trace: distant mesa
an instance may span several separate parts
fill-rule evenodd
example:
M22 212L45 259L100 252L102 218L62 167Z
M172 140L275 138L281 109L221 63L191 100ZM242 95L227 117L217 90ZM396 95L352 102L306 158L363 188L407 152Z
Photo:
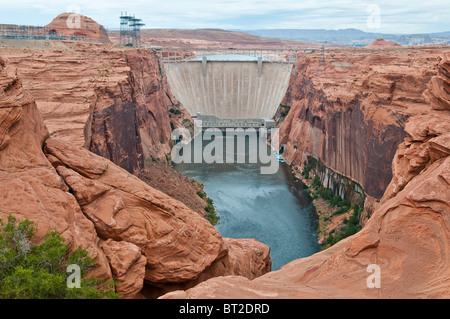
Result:
M373 42L365 47L365 48L370 49L381 49L388 48L401 47L403 46L399 44L394 42L387 41L381 38L377 39Z
M111 42L106 31L103 26L98 23L92 19L83 15L75 13L62 13L55 18L45 27L52 32L60 36L64 36L70 39L72 37L82 38L86 40L99 41L105 43L111 44Z

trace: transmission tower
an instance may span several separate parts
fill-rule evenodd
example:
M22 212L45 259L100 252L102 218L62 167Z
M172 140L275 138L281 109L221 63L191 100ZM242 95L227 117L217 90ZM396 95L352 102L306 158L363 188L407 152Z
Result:
M321 51L321 56L319 60L318 73L319 74L326 71L326 65L325 54L324 47L322 44Z
M120 46L140 47L140 33L141 27L145 25L142 21L142 19L135 18L135 16L127 15L126 11L124 15L122 11L120 18Z

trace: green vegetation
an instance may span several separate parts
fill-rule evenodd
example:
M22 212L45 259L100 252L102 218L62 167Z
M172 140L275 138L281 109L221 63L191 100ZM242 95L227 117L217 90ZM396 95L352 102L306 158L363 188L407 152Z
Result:
M291 106L280 104L279 107L283 109L283 111L287 113L290 110Z
M171 113L175 115L180 115L181 113L181 111L177 109L172 108L168 111Z
M314 194L310 196L314 199L319 197L329 202L332 207L336 207L340 208L332 216L344 214L350 211L351 205L350 200L344 200L338 195L333 195L333 191L331 189L323 187L320 180L318 176L316 175L313 180L311 186L314 190ZM309 175L309 170L308 173Z
M204 191L200 190L198 192L197 190L197 195L202 198L204 198L206 195Z
M310 177L309 174L312 168L311 166L307 165L307 163L305 160L304 164L302 173L301 173L303 177L307 180L309 180Z
M207 200L208 205L204 208L206 212L208 212L207 218L213 226L217 224L219 220L219 216L218 216L216 211L214 207L213 200L209 198L205 199Z
M206 217L210 223L214 226L217 225L218 222L220 218L217 214L216 210L214 206L213 200L207 197L206 197L206 193L203 191L204 185L204 184L192 178L190 180L194 183L195 183L202 189L197 191L197 195L202 198L206 198L207 205L204 209L208 214Z
M340 195L334 195L332 190L323 186L319 177L315 174L310 186L306 191L313 200L320 198L328 202L331 208L337 208L330 217L323 217L321 223L326 223L330 221L331 217L346 214L352 212L349 218L344 218L342 224L325 235L326 240L322 245L322 249L325 249L333 245L339 241L360 231L362 227L359 223L361 213L364 210L358 205L351 206L350 201L342 199ZM310 173L312 169L305 161L302 175L306 180L310 179ZM319 229L327 229L319 224ZM319 212L318 212L319 216L323 215Z
M360 216L363 209L359 207L353 207L353 212L349 219L345 218L343 221L343 225L338 231L338 235L330 234L323 245L323 248L327 248L333 245L341 240L354 234L360 231L362 228L359 223Z
M94 278L85 278L87 272L95 267L95 263L88 255L87 250L77 249L72 254L68 253L68 245L64 244L64 240L55 230L47 233L43 242L38 245L32 245L31 241L37 229L35 224L25 219L18 223L16 218L10 215L6 223L0 220L0 299L101 299L105 298L112 299L118 298L118 294L115 293L114 282L109 282L101 286L101 280ZM80 288L69 288L67 282L71 273L66 271L68 265L77 265L80 270Z

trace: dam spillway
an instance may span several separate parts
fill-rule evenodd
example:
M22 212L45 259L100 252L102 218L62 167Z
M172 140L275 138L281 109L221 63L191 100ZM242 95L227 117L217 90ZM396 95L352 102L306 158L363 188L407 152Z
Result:
M211 55L187 61L165 63L167 79L173 94L182 104L192 116L203 115L214 116L220 119L270 119L274 117L275 113L287 90L294 62L288 61L280 62L253 56L236 55L218 56Z

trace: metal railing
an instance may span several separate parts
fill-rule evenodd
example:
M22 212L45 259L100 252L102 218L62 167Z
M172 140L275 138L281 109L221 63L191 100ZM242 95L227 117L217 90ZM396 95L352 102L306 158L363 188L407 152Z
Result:
M297 70L298 57L300 50L286 49L263 49L259 48L255 49L245 49L237 48L217 49L185 48L144 47L148 49L157 51L160 56L160 60L165 64L167 70L171 70L172 68L176 67L181 63L196 61L204 61L204 56L208 62L215 61L240 61L247 62L258 61L266 63L286 63L296 65L292 68L295 74Z

